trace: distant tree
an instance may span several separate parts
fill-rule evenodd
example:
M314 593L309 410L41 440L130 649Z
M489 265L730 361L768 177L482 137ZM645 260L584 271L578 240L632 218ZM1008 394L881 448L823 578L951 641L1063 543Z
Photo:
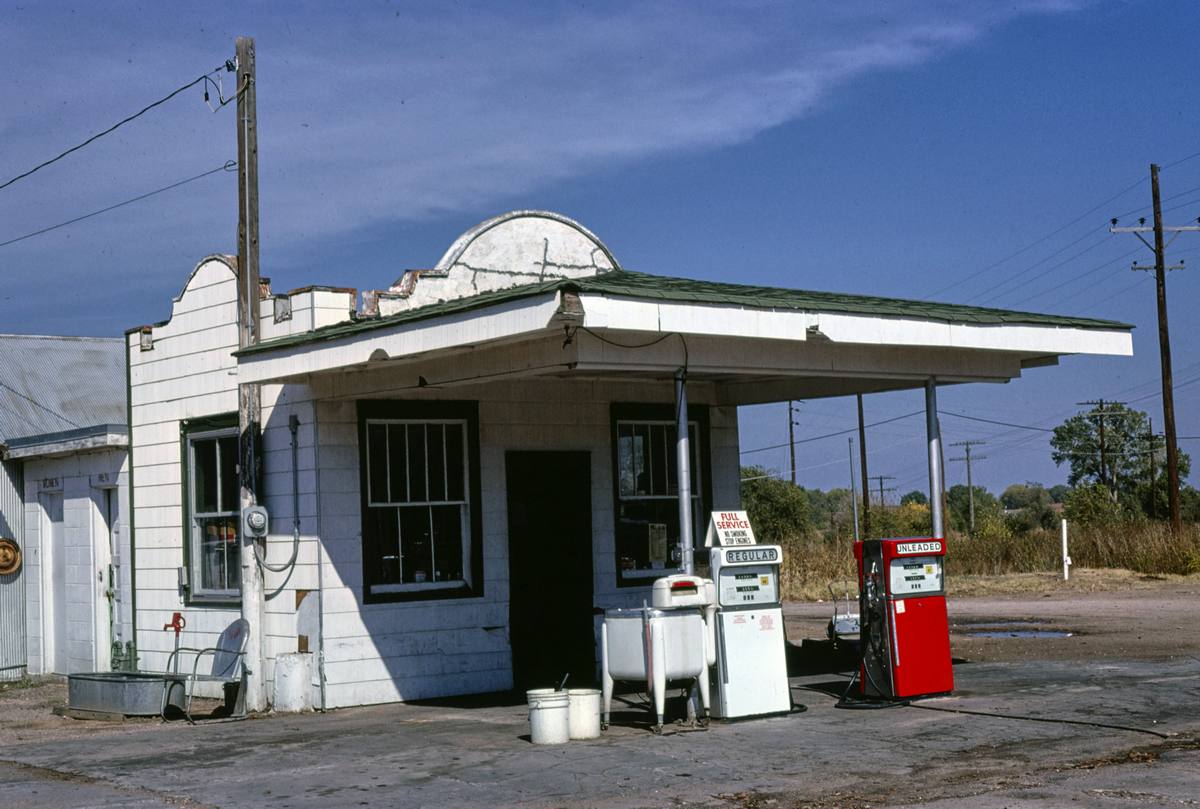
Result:
M1057 517L1051 506L1051 494L1039 483L1028 482L1023 484L1012 484L1002 493L1000 500L1006 511L1005 518L1012 530L1019 533L1026 532L1038 526L1048 528L1053 527Z
M946 496L948 515L950 526L961 532L966 532L969 526L970 490L964 484L956 484L949 489ZM998 499L983 487L973 486L977 527L980 516L986 513L999 515L1001 509Z
M915 504L922 505L928 505L928 497L923 491L917 490L913 490L902 496L900 501L901 505Z
M1071 487L1063 484L1059 484L1050 488L1049 491L1052 503L1060 503L1064 502L1065 498L1071 491Z
M1054 429L1051 440L1052 458L1057 465L1069 464L1068 483L1074 487L1094 483L1102 484L1109 492L1110 499L1115 503L1123 499L1143 504L1137 508L1144 513L1150 510L1160 487L1164 487L1165 455L1161 440L1152 442L1149 436L1150 420L1145 413L1118 403L1106 403L1102 411L1099 406L1072 417ZM1190 472L1190 456L1179 452L1179 471L1182 478ZM1100 427L1102 421L1104 427L1103 454L1101 450ZM1150 492L1149 481L1152 477L1156 481L1154 493Z
M1069 522L1097 526L1112 526L1127 520L1130 515L1111 495L1111 491L1105 486L1099 483L1091 483L1076 487L1068 494L1064 502L1064 516Z
M811 529L808 498L803 490L775 476L763 467L742 467L741 474L743 481L741 488L742 503L748 514L757 539L765 544L779 544L790 538L803 535Z

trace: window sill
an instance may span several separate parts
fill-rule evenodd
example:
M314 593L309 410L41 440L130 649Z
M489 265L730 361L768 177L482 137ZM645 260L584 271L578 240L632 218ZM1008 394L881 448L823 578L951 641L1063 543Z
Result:
M483 596L483 588L474 588L462 581L434 582L367 586L363 591L363 604L424 601L474 598Z

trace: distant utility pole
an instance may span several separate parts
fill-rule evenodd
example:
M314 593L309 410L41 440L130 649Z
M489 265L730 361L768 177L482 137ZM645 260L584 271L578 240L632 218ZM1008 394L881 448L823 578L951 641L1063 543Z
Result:
M1165 274L1167 270L1182 269L1184 264L1167 266L1165 256L1164 232L1174 233L1173 241L1181 232L1200 231L1200 226L1196 225L1167 227L1163 225L1157 163L1150 165L1154 223L1152 228L1145 227L1145 219L1140 219L1138 227L1117 227L1117 219L1111 219L1110 232L1132 232L1155 253L1154 267L1133 264L1135 270L1154 270L1156 281L1162 389L1171 530L1178 534L1182 529L1180 510L1177 439L1174 413L1173 390L1166 294ZM1153 247L1141 234L1150 231L1155 235Z
M857 406L860 460L860 470L863 496L862 505L863 516L862 533L864 538L871 536L870 523L869 483L867 459L867 450L864 419L863 398L862 394L856 394Z
M1125 402L1108 401L1099 399L1080 402L1076 402L1077 406L1089 406L1095 408L1088 415L1095 415L1098 420L1098 438L1100 463L1099 478L1101 484L1108 487L1108 473L1106 449L1105 416L1125 415L1128 411L1118 410L1106 410L1105 405L1113 406L1117 405L1124 406ZM1116 475L1114 469L1113 484L1110 488L1115 494L1116 484Z
M973 535L975 531L975 512L972 473L972 458L971 447L986 444L983 440L967 440L953 443L949 446L960 446L964 448L964 456L960 458L951 458L950 461L965 461L966 465L969 506L969 534ZM987 456L975 456L973 460L984 460Z
M788 427L790 458L790 471L791 483L793 487L797 485L796 472L796 455L795 448L794 427L798 424L793 417L797 411L797 405L803 403L789 400L788 405Z
M1158 438L1153 431L1153 420L1148 418L1148 429L1146 434L1148 463L1147 467L1148 475L1150 518L1157 519L1156 487L1155 452Z
M885 480L894 480L896 476L880 475L872 476L870 479L878 482L879 504L881 510L883 509L885 504L884 497L885 492L896 491L895 487L884 488L883 484Z

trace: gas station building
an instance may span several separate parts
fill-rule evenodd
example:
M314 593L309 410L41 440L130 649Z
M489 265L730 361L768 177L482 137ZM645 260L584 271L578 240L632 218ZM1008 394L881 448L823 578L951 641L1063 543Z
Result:
M599 615L606 608L642 606L655 579L680 569L680 527L702 545L710 511L740 509L737 406L905 389L926 390L931 489L942 485L935 395L940 384L1008 381L1069 354L1131 355L1131 326L1115 322L874 297L696 281L628 271L596 236L564 215L518 210L484 222L462 235L432 269L407 271L390 289L359 294L348 288L310 287L278 295L260 285L256 345L239 349L238 267L230 256L209 256L193 270L166 321L127 332L132 533L137 648L142 669L163 669L174 639L161 629L177 610L188 618L182 645L204 647L239 616L250 621L252 686L269 695L278 656L311 651L315 705L337 707L550 685L570 671L572 684L595 680ZM243 566L237 487L239 385L261 385L261 502L270 512L261 593L245 593ZM680 509L676 434L687 420L690 509Z

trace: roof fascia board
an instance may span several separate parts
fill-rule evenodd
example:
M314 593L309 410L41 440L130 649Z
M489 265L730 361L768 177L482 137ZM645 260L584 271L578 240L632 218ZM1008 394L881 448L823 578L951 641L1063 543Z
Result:
M836 343L939 347L1044 354L1100 354L1132 356L1132 336L1128 331L1024 324L964 324L891 317L840 314L776 309L754 309L736 305L666 302L581 292L587 327L788 340L807 340L812 328Z
M59 456L105 449L125 449L129 443L128 436L123 432L109 432L74 438L64 438L33 444L26 444L16 447L9 446L6 457L10 459L27 459Z
M1045 354L1088 354L1132 356L1132 336L1128 331L1020 324L962 324L887 317L870 317L821 313L815 315L817 329L834 342L918 346L935 346L966 349Z
M551 291L543 294L504 302L493 306L448 314L440 317L397 323L393 329L382 328L351 334L335 340L285 345L278 349L238 357L238 380L241 384L280 381L308 374L314 374L363 365L374 357L401 358L446 350L470 348L483 343L491 343L543 331L550 327L559 305L559 292Z
M811 322L811 316L805 312L794 310L755 309L734 305L655 301L629 297L604 295L582 292L580 296L585 314L585 325L590 328L603 328L650 332L697 334L725 337L743 337L798 341L806 340L806 331Z

